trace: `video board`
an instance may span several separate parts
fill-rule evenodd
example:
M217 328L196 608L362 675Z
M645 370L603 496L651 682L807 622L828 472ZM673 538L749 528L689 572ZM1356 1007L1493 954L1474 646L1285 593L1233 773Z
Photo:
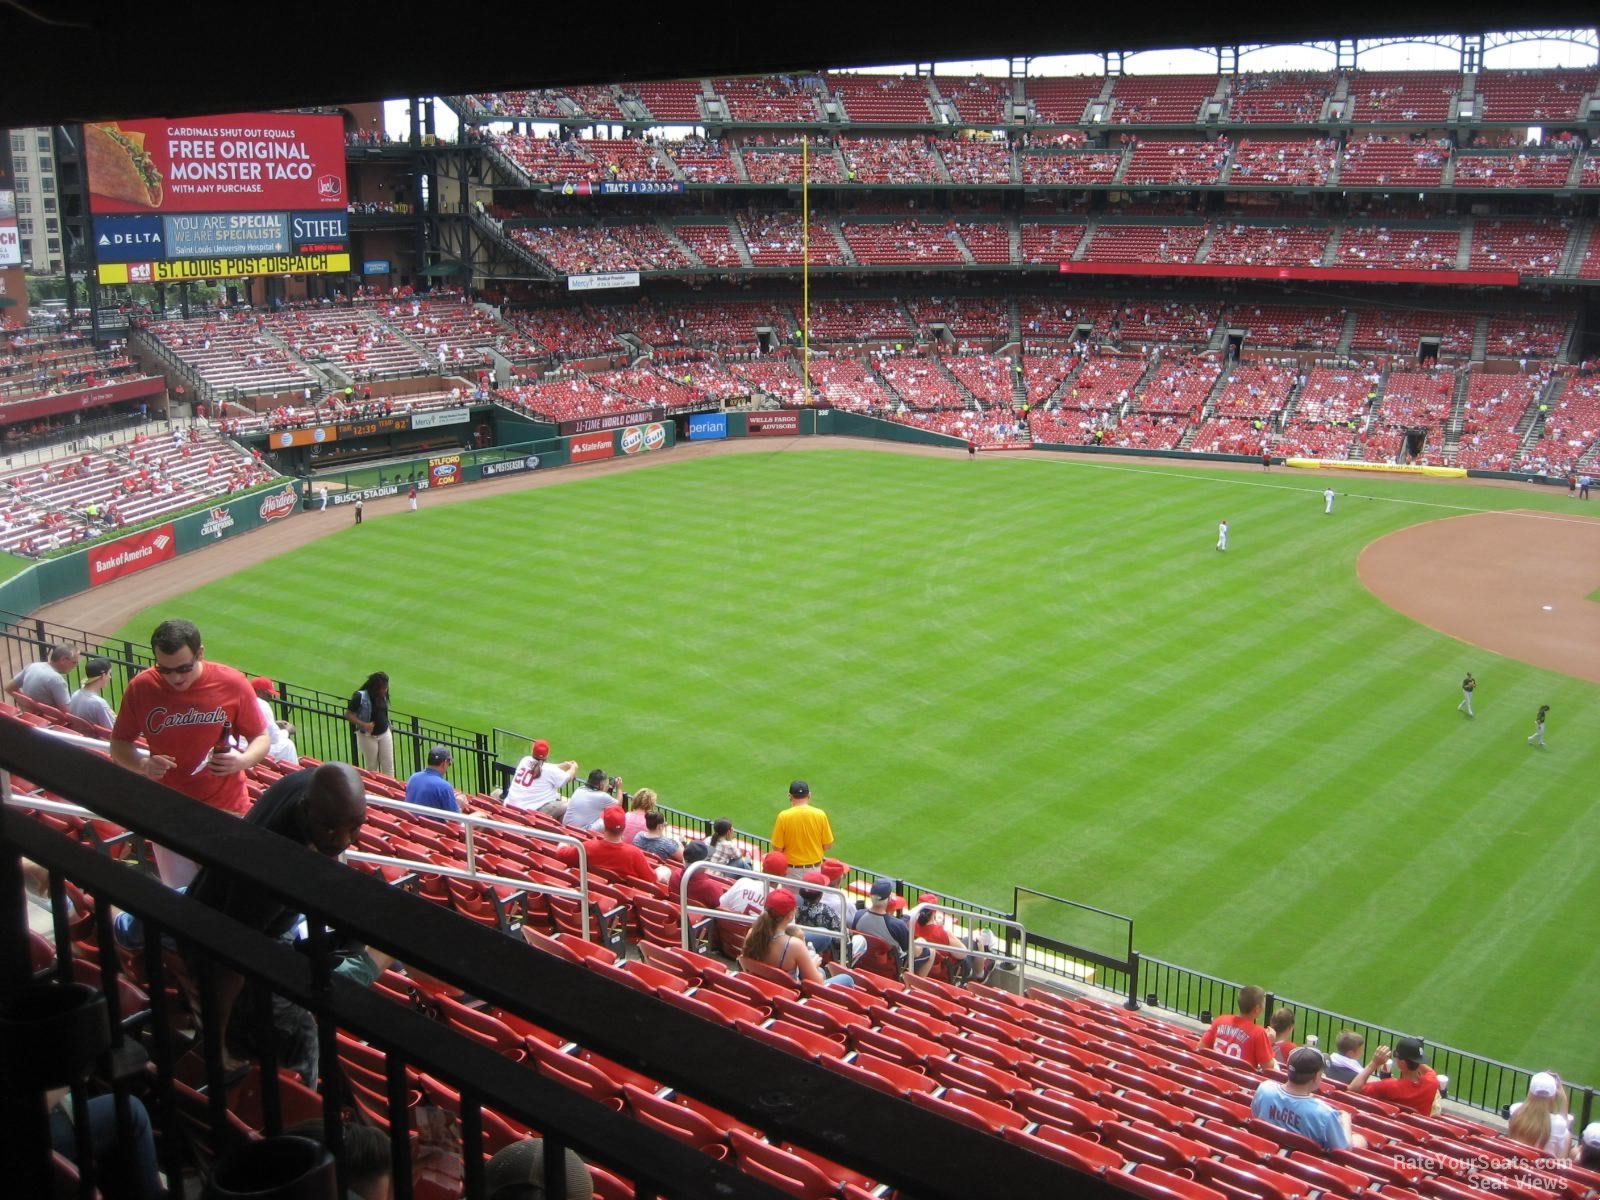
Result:
M0 128L0 268L21 265L22 260L17 218L17 212L11 161L9 131Z
M349 272L349 230L343 119L337 115L249 113L197 118L165 118L93 123L83 126L96 260L100 283L155 282L272 273Z

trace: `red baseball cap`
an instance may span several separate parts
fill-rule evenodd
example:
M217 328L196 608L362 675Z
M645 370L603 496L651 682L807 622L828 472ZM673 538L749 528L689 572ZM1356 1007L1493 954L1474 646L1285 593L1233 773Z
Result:
M618 805L611 805L604 810L602 816L603 827L608 832L620 832L625 828L626 820L626 815L622 807Z
M776 889L767 895L764 906L766 911L781 918L785 918L793 915L797 907L797 898L793 893L785 889Z
M769 851L762 860L762 873L778 875L785 874L788 869L788 861L786 855L779 851Z
M265 677L255 677L250 680L250 686L259 695L278 696L278 691L273 681Z
M550 746L547 740L540 739L532 742L531 748L532 754L535 758L543 759L547 757L550 751Z

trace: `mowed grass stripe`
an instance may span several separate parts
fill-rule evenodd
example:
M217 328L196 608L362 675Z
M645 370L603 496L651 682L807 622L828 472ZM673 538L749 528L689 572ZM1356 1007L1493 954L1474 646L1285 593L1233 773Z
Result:
M1600 755L1579 729L1600 719L1600 690L1467 648L1396 615L1363 590L1353 568L1360 547L1382 533L1466 507L1558 507L1541 493L1358 480L1361 486L1431 506L1341 497L1333 516L1322 515L1321 479L1252 473L1110 470L1063 460L924 459L835 450L690 460L452 507L386 515L132 623L130 637L174 611L195 613L217 658L342 694L379 666L395 676L396 703L445 721L549 736L559 751L657 788L666 802L768 832L789 778L810 778L849 860L1003 907L1017 882L1134 913L1143 949L1202 970L1254 978L1296 998L1382 1020L1400 1012L1417 1031L1503 1056L1527 1047L1526 1029L1486 1015L1526 1001L1527 964L1571 958L1568 941L1506 914L1511 889L1552 871L1531 839L1463 832L1427 854L1433 835L1536 799L1587 795ZM1552 1030L1541 1043L1547 1062L1575 1079L1600 1076L1594 1049L1574 1029ZM1499 956L1462 955L1482 1003L1460 1004L1461 976L1429 977L1471 927L1505 946ZM1520 727L1543 700L1553 703L1552 748L1535 772ZM1582 911L1600 896L1580 861L1558 876L1567 892L1551 911ZM1485 682L1476 723L1451 712L1467 665ZM1228 554L1211 549L1222 516L1234 525Z

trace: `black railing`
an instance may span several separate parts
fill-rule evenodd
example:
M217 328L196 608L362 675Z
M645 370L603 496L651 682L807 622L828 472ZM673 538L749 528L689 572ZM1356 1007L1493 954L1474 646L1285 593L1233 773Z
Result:
M1448 1081L1444 1092L1453 1102L1499 1115L1526 1097L1532 1071L1424 1039L1430 1066ZM1142 958L1140 991L1148 1004L1204 1021L1236 1010L1240 984L1192 971L1154 958ZM1292 1037L1300 1044L1314 1036L1323 1052L1334 1052L1339 1034L1348 1031L1363 1037L1363 1062L1378 1045L1418 1035L1365 1022L1349 1016L1268 994L1264 1004L1264 1019L1278 1008L1289 1008L1297 1017ZM1581 1127L1589 1122L1595 1101L1594 1087L1570 1083Z
M49 870L58 895L62 878L74 881L94 901L95 945L107 992L115 989L120 967L110 941L110 905L143 920L152 1009L150 1096L162 1131L171 1137L179 1104L163 948L169 937L205 971L237 971L255 993L286 997L312 1013L318 1029L325 1129L338 1142L338 1030L351 1031L386 1055L388 1124L399 1200L411 1193L406 1069L412 1066L459 1090L466 1195L482 1196L482 1110L487 1107L542 1131L549 1161L567 1146L635 1181L636 1195L719 1196L734 1200L773 1200L781 1193L724 1162L709 1157L470 1039L419 1011L332 975L331 935L359 939L438 979L762 1128L924 1200L991 1195L996 1177L1015 1195L1120 1195L1111 1185L872 1089L597 975L264 831L202 806L30 726L0 717L0 767L304 911L311 934L308 955L246 928L8 806L0 818L0 924L7 932L0 961L0 1003L14 1003L32 983L21 935L24 925L20 859L25 856ZM38 1120L9 1125L0 1152L16 1195L45 1195L49 1143ZM207 1107L199 1117L218 1143L229 1137L221 1049L214 1006L202 1002ZM271 1060L262 1064L264 1132L281 1129L280 1086ZM30 1100L15 1077L0 1078L11 1112L27 1112ZM63 968L72 954L71 934L61 919L55 948ZM100 1056L101 1073L119 1076L110 1054ZM44 1104L35 1091L30 1099L36 1116Z

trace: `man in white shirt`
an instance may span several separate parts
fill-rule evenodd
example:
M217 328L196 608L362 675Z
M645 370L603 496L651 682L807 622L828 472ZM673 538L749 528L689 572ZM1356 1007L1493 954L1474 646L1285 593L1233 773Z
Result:
M576 760L553 764L546 761L551 748L547 740L540 739L531 742L531 754L520 759L505 792L504 801L509 807L536 811L559 820L564 817L569 804L560 792L578 771Z
M271 740L266 757L298 768L300 757L292 738L295 727L288 721L277 718L268 698L277 696L278 692L273 681L264 677L253 677L250 682Z
M595 768L589 774L585 785L577 788L571 797L562 820L563 825L569 828L586 831L600 831L601 819L605 808L617 802L615 795L619 790L622 782L620 777L609 777L603 768Z
M31 701L65 711L71 701L65 678L78 665L79 655L71 646L51 646L45 660L31 664L23 669L5 688L6 692L22 699L24 708Z

